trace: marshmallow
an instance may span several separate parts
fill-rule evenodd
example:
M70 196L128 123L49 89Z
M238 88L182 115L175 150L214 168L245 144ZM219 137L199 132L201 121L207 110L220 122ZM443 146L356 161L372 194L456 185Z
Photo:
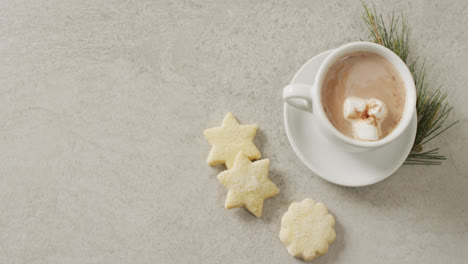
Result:
M386 107L384 103L377 99L373 98L368 100L364 100L357 98L350 97L345 100L344 105L344 117L349 120L353 123L354 136L362 140L379 140L381 137L381 132L380 125L383 120L387 117L388 112Z
M346 119L354 119L360 117L366 108L367 105L365 101L355 98L348 98L345 100L344 107L344 115Z
M356 137L362 140L367 140L374 141L379 139L380 138L379 127L374 125L374 121L373 123L372 120L356 120L353 125Z
M373 116L377 121L381 121L386 118L387 114L387 109L384 103L379 100L375 99L371 99L368 104L369 106L368 110L368 114L369 116Z

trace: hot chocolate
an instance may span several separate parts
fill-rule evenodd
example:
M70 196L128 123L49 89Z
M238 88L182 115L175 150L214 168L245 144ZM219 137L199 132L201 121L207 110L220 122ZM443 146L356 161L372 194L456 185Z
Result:
M405 106L405 88L402 80L396 68L387 60L383 57L374 53L366 52L357 52L344 57L333 65L326 74L322 90L322 101L326 115L335 128L348 137L360 140L372 141L381 139L390 133L398 124L402 116Z

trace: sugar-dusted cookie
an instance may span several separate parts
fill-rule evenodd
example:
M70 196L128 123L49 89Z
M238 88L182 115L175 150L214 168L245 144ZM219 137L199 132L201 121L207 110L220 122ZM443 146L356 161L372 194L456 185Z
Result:
M294 202L290 205L288 210L282 218L280 235L280 239L285 245L288 251L292 256L301 258L304 260L309 261L318 256L325 254L328 250L329 245L335 240L336 234L333 228L335 223L334 217L328 213L327 207L321 203L316 203L312 200L308 198L299 203Z
M207 159L208 164L212 166L225 163L228 169L232 168L237 154L241 151L250 159L258 159L262 156L259 151L253 143L253 140L256 134L257 129L257 125L239 125L233 114L229 112L226 115L220 127L211 128L204 130L204 136L212 146L212 147Z
M239 207L245 207L246 209L257 217L261 217L263 206L263 201L268 198L274 196L279 193L279 189L276 186L268 177L269 167L269 160L267 159L251 162L241 151L237 156L233 167L219 174L217 177L221 184L229 190L227 196L225 203L226 210Z

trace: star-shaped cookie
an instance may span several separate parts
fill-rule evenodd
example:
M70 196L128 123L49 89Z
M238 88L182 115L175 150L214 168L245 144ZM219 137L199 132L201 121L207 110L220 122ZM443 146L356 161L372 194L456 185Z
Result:
M282 218L281 224L280 239L285 245L292 256L301 258L307 261L311 260L318 256L326 253L330 244L335 240L336 236L334 229L335 220L333 216L329 214L326 206L322 203L316 203L311 199L308 198L299 203L294 202L289 206L288 210Z
M233 167L236 156L241 151L250 159L258 159L262 156L257 148L253 143L253 140L256 134L257 129L257 125L240 125L233 115L230 111L226 115L220 127L210 128L205 130L204 135L212 147L207 159L208 164L212 166L225 163L227 168L229 169Z
M279 190L273 182L268 178L269 166L269 160L267 159L251 162L241 151L236 158L233 168L220 173L217 177L221 184L229 190L227 196L225 203L226 210L239 207L245 207L246 209L257 217L261 217L263 206L263 201L268 198L274 196L279 193Z

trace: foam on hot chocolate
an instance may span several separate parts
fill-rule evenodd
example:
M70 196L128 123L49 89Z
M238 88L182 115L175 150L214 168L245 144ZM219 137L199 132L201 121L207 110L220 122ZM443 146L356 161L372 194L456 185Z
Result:
M353 123L353 128L354 136L362 140L366 140L373 141L378 140L382 138L381 125L383 121L387 116L388 112L386 107L384 103L379 100L374 98L367 100L362 99L353 97L350 97L345 99L343 110L344 108L344 117Z

